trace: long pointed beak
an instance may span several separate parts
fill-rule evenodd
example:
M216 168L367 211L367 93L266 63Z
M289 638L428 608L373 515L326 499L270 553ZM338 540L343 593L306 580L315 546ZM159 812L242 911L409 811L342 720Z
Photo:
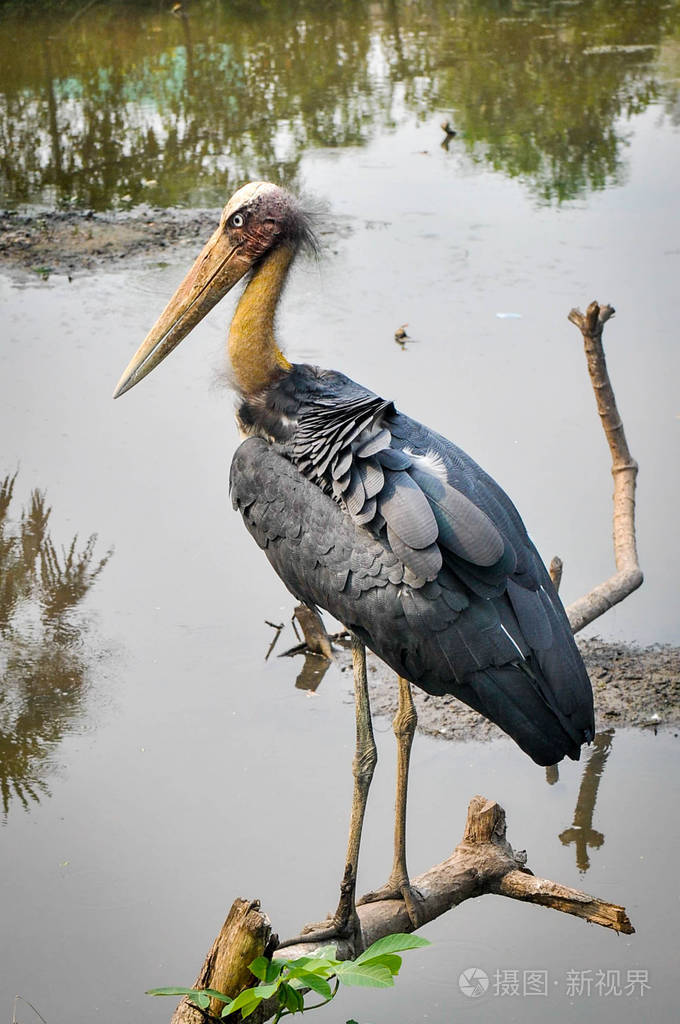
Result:
M229 240L221 222L157 321L133 357L120 378L113 397L117 398L129 390L149 373L181 342L219 300L238 282L251 267L252 262L238 245Z

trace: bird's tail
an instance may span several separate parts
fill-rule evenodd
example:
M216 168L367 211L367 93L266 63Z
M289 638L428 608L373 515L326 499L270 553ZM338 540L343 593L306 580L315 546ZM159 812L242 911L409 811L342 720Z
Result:
M567 716L548 700L539 682L540 671L535 663L529 669L519 662L477 671L466 675L464 685L456 689L456 696L494 722L514 740L537 764L546 766L556 764L566 756L578 761L582 743L592 740L591 711Z

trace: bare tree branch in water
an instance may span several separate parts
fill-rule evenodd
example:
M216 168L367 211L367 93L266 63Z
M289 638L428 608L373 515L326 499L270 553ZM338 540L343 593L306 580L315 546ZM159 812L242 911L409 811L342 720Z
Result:
M572 309L568 317L582 332L588 369L596 399L598 411L611 453L614 482L613 509L613 541L617 573L566 608L573 633L576 633L626 597L641 585L643 579L636 548L635 523L635 492L638 467L630 453L607 369L602 340L603 326L616 312L610 305L601 306L593 300L584 314L578 309Z
M555 882L535 876L526 866L526 853L514 850L507 841L505 811L496 803L478 795L470 802L463 839L447 859L412 881L421 896L424 922L432 920L469 899L487 894L500 895L567 913L623 934L635 932L624 908ZM278 940L269 920L261 911L259 901L236 900L220 933L208 954L194 986L223 992L233 998L242 990L253 985L257 980L245 969L257 956L275 956ZM357 906L363 943L366 948L384 935L414 930L402 900L388 900ZM183 998L173 1015L172 1024L202 1024L205 1018L195 1005ZM261 1024L274 1015L279 1005L271 1001L262 1003L250 1018L256 1024ZM302 943L284 948L287 959L309 955L319 944ZM340 942L337 957L344 959L356 953ZM222 1003L213 999L210 1009L219 1016Z

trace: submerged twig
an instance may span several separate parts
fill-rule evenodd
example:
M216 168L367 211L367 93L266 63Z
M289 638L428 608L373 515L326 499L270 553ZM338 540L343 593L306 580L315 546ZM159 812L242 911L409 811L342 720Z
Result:
M12 1020L12 1024L18 1024L16 1016L16 1010L17 1002L21 1001L31 1008L40 1020L45 1024L47 1024L46 1020L32 1003L24 997L18 994L14 998Z
M265 656L265 661L268 660L277 643L282 631L284 627L284 623L278 624L265 620L265 624L269 626L275 630L274 635L270 643Z

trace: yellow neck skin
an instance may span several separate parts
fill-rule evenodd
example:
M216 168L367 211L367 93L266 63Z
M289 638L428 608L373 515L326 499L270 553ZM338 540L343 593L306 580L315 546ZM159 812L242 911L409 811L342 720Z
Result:
M293 248L281 244L269 253L254 274L240 299L229 331L228 350L237 388L243 395L253 395L263 390L284 370L289 370L291 366L277 346L274 334L274 322L276 306L295 252Z

